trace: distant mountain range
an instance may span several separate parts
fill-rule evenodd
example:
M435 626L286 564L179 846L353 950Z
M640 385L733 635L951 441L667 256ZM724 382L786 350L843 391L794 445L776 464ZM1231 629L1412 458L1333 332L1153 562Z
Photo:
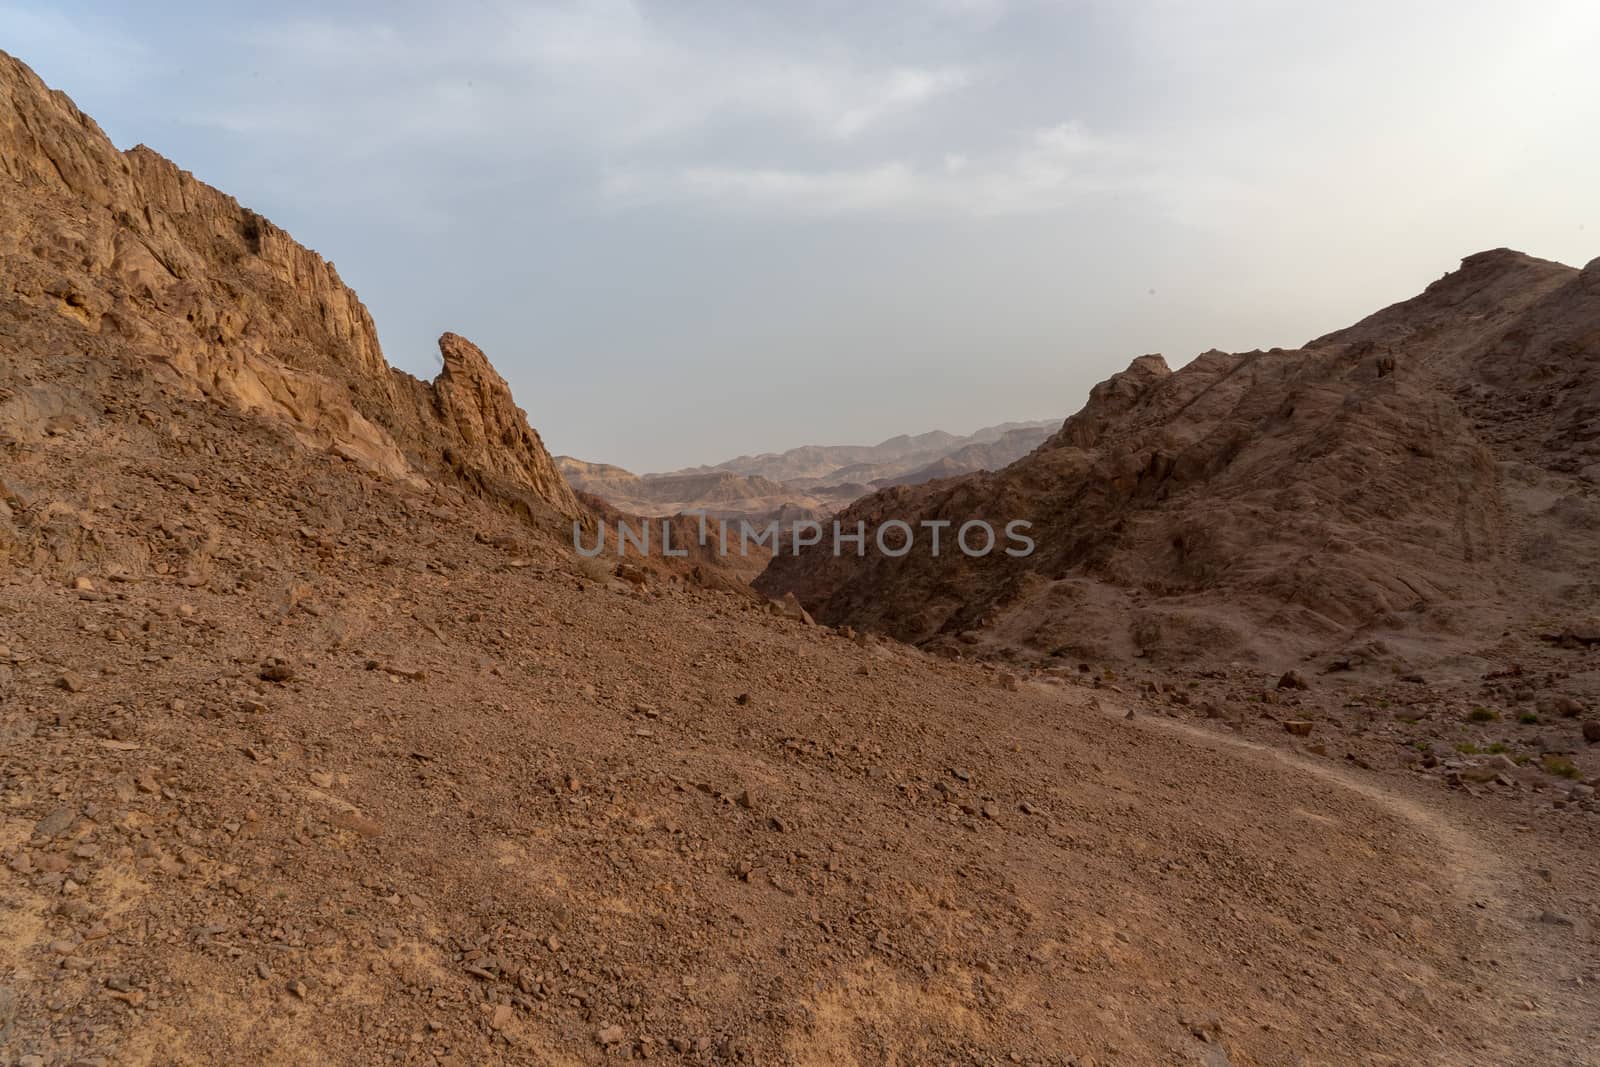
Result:
M593 463L567 456L556 456L557 466L576 490L600 497L619 510L640 515L666 515L702 509L714 517L789 518L825 516L878 489L1004 467L1028 454L1060 427L1059 419L1002 423L962 436L938 430L915 435L898 435L875 445L806 445L782 452L741 456L723 463L668 472L637 474L613 465Z

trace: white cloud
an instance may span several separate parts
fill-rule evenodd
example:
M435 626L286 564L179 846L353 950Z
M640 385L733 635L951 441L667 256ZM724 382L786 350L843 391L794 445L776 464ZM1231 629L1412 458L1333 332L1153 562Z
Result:
M841 136L849 137L894 114L912 109L938 96L964 87L970 82L970 74L961 70L898 69L894 71L878 86L871 88L871 97L844 111L833 123L834 131Z
M363 146L384 133L416 150L421 138L560 136L564 145L628 148L739 121L776 124L791 132L832 139L851 139L972 84L972 72L953 65L879 64L821 44L809 49L781 39L738 37L716 27L654 18L628 0L577 0L518 11L492 22L455 11L434 26L391 25L316 17L252 27L238 35L240 50L265 69L295 69L305 73L271 96L219 102L207 110L207 121L231 130L302 131L344 144L353 130ZM472 84L463 100L450 100L445 89L461 90Z
M1013 150L980 159L948 152L935 164L922 166L900 161L837 169L800 169L693 166L669 173L613 172L604 191L617 204L686 200L719 206L818 215L865 213L898 214L938 213L989 216L1046 211L1062 207L1090 193L1156 184L1137 152L1094 135L1081 122L1073 121L1036 130Z

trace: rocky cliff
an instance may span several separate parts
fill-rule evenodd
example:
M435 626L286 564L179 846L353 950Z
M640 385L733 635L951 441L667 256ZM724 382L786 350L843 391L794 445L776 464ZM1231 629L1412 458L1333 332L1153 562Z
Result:
M775 559L756 585L770 596L792 591L823 621L878 628L910 641L1037 655L1286 660L1379 641L1384 647L1459 646L1580 609L1594 598L1600 551L1600 260L1581 271L1500 249L1472 257L1421 295L1301 348L1232 354L1208 351L1174 373L1160 356L1145 356L1094 389L1086 405L1038 450L1003 471L880 492L842 513L843 524L938 520L1030 521L1039 548L1027 558L913 551L903 557L834 558L826 547Z
M388 478L449 480L533 516L577 516L582 507L481 350L450 333L439 340L446 366L434 383L424 383L386 365L368 310L328 262L264 218L143 146L122 153L63 93L50 90L22 62L0 52L0 258L6 281L0 299L12 343L49 337L65 348L165 364L182 387L243 412L280 420L308 447L330 451Z

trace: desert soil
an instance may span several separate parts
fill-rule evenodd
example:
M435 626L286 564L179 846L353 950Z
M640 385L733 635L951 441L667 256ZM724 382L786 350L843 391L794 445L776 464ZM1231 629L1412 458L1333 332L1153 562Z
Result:
M402 490L351 463L307 456L283 429L174 393L137 368L101 382L65 364L53 386L78 397L50 434L10 449L8 508L37 535L37 567L9 570L0 599L4 757L0 778L0 1017L7 1063L219 1062L586 1063L633 1057L708 1063L1366 1064L1596 1062L1595 819L1582 813L1528 823L1516 807L1402 772L1272 749L1223 723L1158 715L1156 694L1101 670L1034 681L775 615L748 599L668 580L621 581L519 521L450 490Z

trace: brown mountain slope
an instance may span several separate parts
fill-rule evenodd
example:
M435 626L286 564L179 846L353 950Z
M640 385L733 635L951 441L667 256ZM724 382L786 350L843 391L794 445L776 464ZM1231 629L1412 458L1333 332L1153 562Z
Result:
M710 520L745 521L762 528L772 521L786 522L796 518L821 519L866 491L861 486L835 491L820 491L794 488L753 475L740 475L725 470L701 469L693 473L637 475L613 465L591 463L561 455L554 459L558 468L597 515L609 508L636 516L667 517L688 513L703 514ZM745 560L733 567L747 577L755 576ZM595 508L594 501L604 501L603 507Z
M841 522L946 519L1029 520L1039 547L1027 558L913 552L901 558L834 559L826 550L776 558L757 586L771 595L792 591L822 620L873 627L915 642L980 630L997 645L1028 650L1154 657L1247 656L1275 663L1383 636L1444 646L1537 617L1574 611L1594 592L1596 490L1582 478L1600 458L1600 347L1600 263L1578 270L1500 250L1475 256L1420 296L1301 349L1235 354L1208 352L1174 374L1159 356L1145 356L1102 385L1049 443L1004 471L878 493L844 512ZM1540 539L1561 545L1562 566L1540 577Z
M959 436L938 430L914 435L898 435L872 446L804 446L782 452L739 457L711 468L761 476L799 488L821 489L848 484L885 484L977 445L994 445L1011 432L1037 433L1036 444L1060 425L1048 419L1043 422L1009 422L981 428L973 433Z
M773 614L751 598L578 559L542 519L560 503L529 488L539 453L478 353L448 336L440 381L410 384L343 343L281 261L258 265L226 229L210 244L195 214L153 215L197 230L164 250L199 256L181 303L143 297L94 249L140 228L103 226L97 201L6 185L7 283L0 300L0 1063L22 1067L100 1064L746 1064L1175 1065L1587 1063L1600 1033L1600 954L1594 934L1600 807L1563 766L1568 792L1473 798L1168 722L1106 676L1035 683ZM221 334L194 338L185 310L235 319ZM0 113L7 135L63 97ZM41 263L58 263L71 287L34 288ZM56 146L63 173L101 141Z
M596 520L594 528L582 531L577 543L600 572L627 574L637 581L655 581L665 576L677 576L706 588L719 589L761 602L766 601L747 584L764 569L772 553L765 546L748 546L745 552L720 553L717 527L710 518L703 520L699 514L644 515L618 510L607 499L579 490L578 498ZM648 551L639 551L631 539L625 553L618 550L619 531L625 528L630 538L642 538L648 528Z
M898 435L875 445L804 445L781 452L740 456L711 468L693 468L676 473L689 473L709 469L729 470L735 473L765 477L775 481L799 483L816 479L831 479L838 470L851 465L893 462L909 457L936 454L959 446L960 438L938 430L916 435Z
M577 515L581 507L499 377L474 345L448 333L439 341L445 367L431 386L386 366L369 313L330 265L263 218L142 146L121 153L64 95L50 91L22 63L0 52L0 259L7 285L0 292L6 326L14 339L89 350L116 349L141 355L170 367L173 384L245 411L280 417L302 442L394 477L445 476L531 514Z
M63 362L25 354L0 365L0 389L43 380L81 416L36 439L7 438L0 641L0 1060L19 1063L606 1063L646 1057L660 1063L1221 1064L1336 1063L1579 1062L1593 1023L1592 947L1567 928L1528 923L1527 909L1581 917L1595 820L1562 822L1560 839L1484 827L1465 845L1404 796L1124 718L1109 691L1000 686L994 673L773 616L749 600L662 580L639 587L587 568L552 539L466 493L388 480L297 446L284 424L174 393L148 363L79 356Z
M913 485L928 481L981 471L998 470L1022 458L1050 438L1060 428L1054 424L1047 427L1031 427L1009 430L994 440L966 445L934 461L906 472L874 480L874 487L883 488L898 485Z

